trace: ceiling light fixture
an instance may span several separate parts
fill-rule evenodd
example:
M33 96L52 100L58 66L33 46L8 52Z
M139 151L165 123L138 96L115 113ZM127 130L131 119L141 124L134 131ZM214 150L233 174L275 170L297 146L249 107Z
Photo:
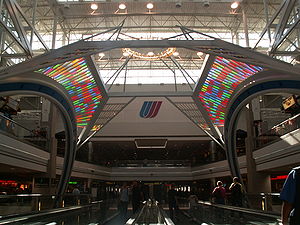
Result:
M123 55L124 57L128 57L130 54L128 52L124 51L123 50Z
M94 3L92 3L90 7L91 7L92 10L97 10L98 8L98 4Z
M197 52L197 56L201 57L202 55L203 57L203 52Z
M234 9L238 8L239 4L239 2L232 2L231 7L233 9Z
M176 57L179 56L179 52L175 52L172 54Z
M162 58L166 58L172 55L176 52L176 48L167 48L166 50L162 51L159 53L149 52L146 54L140 53L142 52L135 51L130 48L122 48L123 56L127 57L130 56L136 59L147 60L159 60Z
M98 54L100 58L101 59L106 55L102 52Z
M119 4L119 9L123 10L126 9L126 5L124 3L120 3L122 4Z
M150 10L154 8L154 7L153 3L147 3L147 7L146 5L147 9L149 9Z

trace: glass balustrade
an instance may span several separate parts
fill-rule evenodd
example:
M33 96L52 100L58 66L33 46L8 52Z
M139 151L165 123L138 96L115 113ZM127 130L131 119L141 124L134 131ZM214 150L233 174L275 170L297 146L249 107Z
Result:
M20 141L25 142L38 148L43 150L48 151L49 145L48 147L49 142L48 140L46 131L36 130L31 130L27 128L23 125L19 123L18 123L6 116L0 113L0 132L6 135L17 139Z

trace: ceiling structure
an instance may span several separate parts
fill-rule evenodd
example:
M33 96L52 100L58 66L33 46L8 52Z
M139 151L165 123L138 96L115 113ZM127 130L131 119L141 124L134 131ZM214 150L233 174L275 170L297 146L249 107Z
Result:
M218 48L189 48L185 45L179 46L172 50L168 50L168 46L158 47L153 44L142 48L134 46L128 51L123 48L109 48L94 52L92 58L95 63L110 96L123 94L129 96L127 100L120 102L108 103L99 118L94 118L95 127L90 127L89 131L85 133L85 137L89 137L106 124L132 101L134 96L130 93L165 89L172 93L190 95L196 86L199 78L204 82L207 77L200 77L203 71L202 65L206 64L208 59L211 65L217 65L223 58L215 58L207 55L225 55L233 60L246 61L256 73L268 65L263 56L238 54L239 48L233 53L230 46L226 49L222 40L246 47L254 48L260 52L292 62L297 60L299 47L298 26L298 2L291 0L284 1L278 0L251 1L242 1L237 9L230 9L230 0L192 1L153 1L154 8L150 10L146 8L146 1L126 1L126 9L119 9L119 3L114 1L102 1L24 0L1 1L1 24L2 29L1 38L1 66L4 67L27 60L33 57L50 51L83 39L92 42L96 41L113 40L123 41L130 40L144 41L183 40L203 40L219 42ZM216 141L220 139L222 131L218 131L220 118L214 119L216 115L203 116L191 113L196 105L191 101L172 101L170 96L169 101ZM45 66L39 66L40 72L47 75L47 66L54 63L45 61ZM58 54L50 60L66 61ZM98 9L92 10L90 6L94 2L98 4ZM206 71L208 76L214 76L213 71ZM272 64L280 68L282 64ZM207 120L212 120L211 124L207 125ZM211 104L204 101L200 104ZM34 64L29 64L35 69ZM211 127L217 127L215 131ZM201 90L204 94L206 89Z
M120 39L124 39L125 35L138 39L160 39L182 33L181 29L175 26L185 27L246 47L251 47L263 52L282 56L293 55L285 59L291 61L298 55L298 37L297 33L298 15L298 3L294 0L283 1L279 0L249 1L242 1L237 9L230 9L231 0L224 0L220 1L214 0L206 1L202 0L188 1L154 1L154 7L150 10L146 8L147 1L126 1L126 9L122 10L118 8L119 3L114 1L56 0L39 1L35 0L11 0L2 2L1 7L3 16L1 25L4 29L2 40L6 40L2 50L2 66L8 65L42 53L51 49L60 47L90 36L116 27L122 24L122 29ZM95 57L99 68L103 70L102 77L109 76L108 71L116 70L124 64L125 60L120 51L111 51ZM153 70L157 69L172 70L178 69L172 61L153 61L130 60L125 67L130 78L129 70ZM185 69L189 69L197 74L200 69L204 56L198 56L185 49L178 49L179 56L174 57ZM91 3L97 3L98 7L95 11L91 9ZM127 80L129 84L137 81ZM152 49L143 49L149 53ZM122 82L117 80L116 83L120 84Z

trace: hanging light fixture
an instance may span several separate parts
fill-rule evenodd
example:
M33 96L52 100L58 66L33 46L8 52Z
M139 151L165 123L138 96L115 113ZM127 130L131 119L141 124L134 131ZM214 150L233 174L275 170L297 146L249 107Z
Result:
M97 55L101 58L99 59L101 59L106 55L102 52Z
M119 5L119 9L122 10L126 9L126 5L124 3L120 3Z
M98 4L94 3L92 3L90 7L91 7L92 10L97 10L98 8Z
M136 59L145 60L158 60L164 58L171 57L169 56L173 55L176 50L176 48L173 48L171 47L158 53L155 53L151 51L146 54L133 50L129 48L122 48L123 56L128 57L128 56L132 57Z
M234 9L238 8L239 4L239 2L235 2L237 1L233 2L232 1L231 8Z
M203 52L197 52L197 56L201 57L202 55L203 57Z
M179 51L178 53L177 51L172 54L176 57L180 56L179 55Z
M124 51L123 54L124 57L128 57L130 54L128 52Z
M154 7L153 3L147 3L147 7L146 5L147 9L149 9L150 10L154 8Z

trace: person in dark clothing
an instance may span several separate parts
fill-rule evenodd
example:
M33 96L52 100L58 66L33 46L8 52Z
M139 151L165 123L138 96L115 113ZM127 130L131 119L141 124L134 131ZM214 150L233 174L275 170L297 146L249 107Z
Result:
M143 197L143 200L148 200L150 198L149 193L149 186L144 184L143 184L141 188Z
M223 183L220 181L217 182L217 187L215 187L212 193L212 194L215 198L215 203L218 204L225 204L225 200L226 192L225 188L223 187Z
M280 194L280 199L284 200L283 201L282 208L282 212L281 216L283 225L299 225L300 223L300 191L299 193L300 187L300 167L295 167L297 168L292 169L287 178L285 182L282 190ZM290 217L290 221L288 224L289 216Z
M133 214L135 214L138 210L140 208L140 204L142 200L142 194L139 183L136 181L133 182L132 191L132 202Z
M237 176L233 178L233 182L230 186L229 189L231 192L231 198L232 204L233 206L242 207L243 192L242 185L237 181L239 181Z
M128 187L126 182L124 182L121 188L120 195L120 203L119 201L120 215L122 220L125 220L127 216L128 205L129 199L129 192Z
M175 189L174 185L171 185L171 189L168 192L168 199L169 211L171 220L174 220L175 209L176 210L178 209L177 200L177 191Z

